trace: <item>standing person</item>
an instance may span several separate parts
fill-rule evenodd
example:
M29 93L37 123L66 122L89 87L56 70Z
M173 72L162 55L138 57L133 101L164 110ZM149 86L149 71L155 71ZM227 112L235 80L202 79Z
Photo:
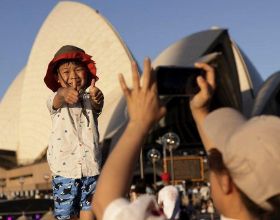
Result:
M202 200L204 201L208 201L210 197L210 188L209 188L207 183L205 182L203 182L201 188L200 186L200 190L199 192Z
M190 102L190 108L195 121L203 143L208 154L208 158L210 171L211 195L216 208L227 219L252 220L259 220L273 218L269 215L279 215L274 219L279 219L280 201L280 178L278 174L280 171L280 121L279 117L273 116L260 116L254 117L248 120L244 116L234 109L230 108L221 108L209 113L209 106L216 87L214 69L208 65L200 63L195 65L199 68L203 68L206 72L206 78L198 77L197 81L201 91L193 97Z
M101 150L99 146L99 136L97 119L101 112L103 107L104 97L101 91L95 85L95 81L97 80L95 63L85 51L77 47L70 45L65 45L58 50L49 64L44 80L47 86L54 92L47 100L47 104L52 120L52 130L49 140L47 156L48 162L53 175L52 180L54 200L54 211L57 219L77 219L79 215L81 219L92 219L91 204L92 196L95 190L96 182L100 171L101 157ZM88 87L89 93L85 92Z
M162 208L164 213L168 220L169 219L179 219L180 215L180 197L178 189L170 183L170 177L169 173L163 173L161 176L164 186L158 193L158 203L161 208Z

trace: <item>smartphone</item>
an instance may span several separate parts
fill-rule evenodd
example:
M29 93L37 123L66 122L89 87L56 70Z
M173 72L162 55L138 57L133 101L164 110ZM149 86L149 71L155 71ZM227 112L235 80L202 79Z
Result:
M203 76L204 74L204 70L198 68L192 67L165 66L158 66L155 70L156 73L157 83L158 94L161 96L191 96L196 94L200 90L197 84L196 79L198 76Z

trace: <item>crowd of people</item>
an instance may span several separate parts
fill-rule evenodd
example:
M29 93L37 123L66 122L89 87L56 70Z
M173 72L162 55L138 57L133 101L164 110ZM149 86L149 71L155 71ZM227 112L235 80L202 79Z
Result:
M129 198L130 202L135 201L139 196L147 194L150 195L154 195L158 204L161 208L161 211L170 219L198 219L203 216L204 219L213 219L219 216L215 209L213 202L210 196L210 191L209 182L192 182L191 180L181 181L173 186L171 183L170 178L168 173L162 173L162 181L158 183L156 187L153 185L146 184L144 180L140 179L130 187ZM172 218L172 214L174 217Z
M13 192L8 196L4 193L0 193L0 201L12 200L21 199L53 199L53 197L52 190L32 190L28 191L19 191Z

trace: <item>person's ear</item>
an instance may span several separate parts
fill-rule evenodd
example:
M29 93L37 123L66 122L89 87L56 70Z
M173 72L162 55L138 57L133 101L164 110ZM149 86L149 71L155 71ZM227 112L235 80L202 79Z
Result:
M60 83L59 79L58 74L54 74L54 77L57 82Z
M218 177L218 182L221 189L224 194L230 194L233 190L234 184L231 178L227 173L222 173L224 174L219 174Z

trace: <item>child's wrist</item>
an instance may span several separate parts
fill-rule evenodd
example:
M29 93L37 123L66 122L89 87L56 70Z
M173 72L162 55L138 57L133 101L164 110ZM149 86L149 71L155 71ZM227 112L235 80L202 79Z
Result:
M65 88L62 88L62 87L57 90L57 95L60 97L64 97Z

